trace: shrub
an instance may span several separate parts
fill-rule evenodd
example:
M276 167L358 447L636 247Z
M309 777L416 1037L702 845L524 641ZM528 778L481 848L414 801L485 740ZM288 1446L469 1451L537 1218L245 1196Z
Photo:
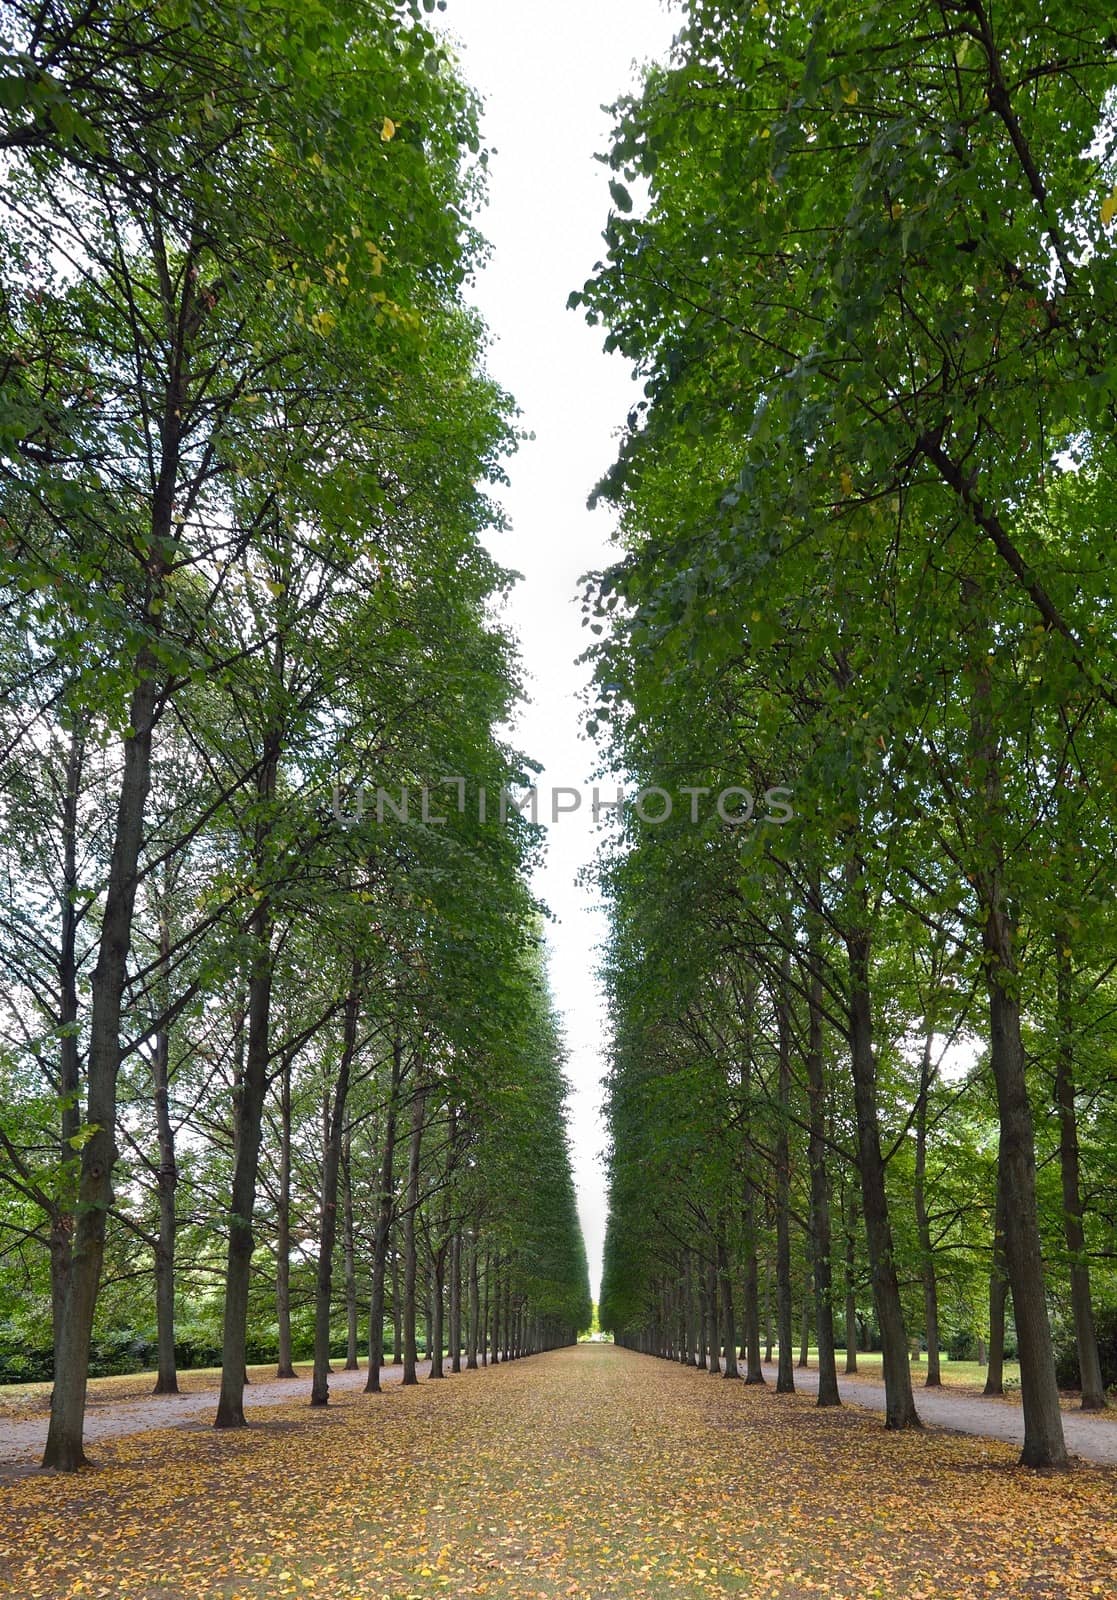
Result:
M53 1352L50 1346L29 1341L26 1332L13 1322L2 1322L0 1326L0 1384L10 1384L49 1381L53 1378Z
M975 1332L970 1328L956 1330L952 1333L947 1343L947 1351L950 1361L970 1361L975 1359L977 1354L977 1342Z
M1117 1304L1095 1308L1095 1330L1098 1343L1103 1382L1107 1389L1117 1387ZM1072 1330L1068 1330L1056 1348L1056 1375L1058 1386L1063 1389L1080 1390L1081 1384L1076 1341Z

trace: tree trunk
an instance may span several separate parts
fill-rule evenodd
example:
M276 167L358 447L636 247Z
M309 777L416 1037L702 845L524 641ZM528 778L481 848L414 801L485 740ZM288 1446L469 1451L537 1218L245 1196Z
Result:
M1000 1115L999 1165L1003 1175L1005 1255L1012 1294L1020 1367L1025 1434L1021 1465L1056 1468L1067 1463L1047 1308L1035 1189L1034 1132L1027 1091L1014 958L1014 932L1003 906L989 906L984 930L990 1010L991 1057Z
M770 1365L773 1359L772 1281L772 1268L770 1260L766 1252L765 1261L765 1300L764 1307L765 1329L765 1344L764 1361Z
M312 1407L328 1405L330 1361L330 1332L332 1304L333 1261L337 1227L337 1198L348 1095L353 1063L357 1051L361 973L359 964L354 960L344 1009L343 1043L326 1130L320 1210L319 1245L316 1282L314 1342L314 1370L310 1403Z
M421 1080L415 1090L412 1103L406 1207L404 1221L403 1382L404 1386L417 1384L416 1304L417 1296L417 1252L416 1239L417 1217L420 1195L420 1159L426 1097L426 1083Z
M851 1062L858 1129L859 1168L874 1304L882 1342L882 1364L886 1395L886 1426L891 1429L920 1427L912 1390L906 1329L897 1278L885 1184L885 1174L880 1142L869 980L869 933L859 930L845 935L849 966L849 1017ZM863 905L862 863L856 862L851 875Z
M990 1324L987 1379L983 1393L988 1396L1004 1395L1003 1374L1006 1306L1008 1290L1007 1264L1004 1251L1003 1196L998 1172L992 1257L989 1285L989 1320Z
M157 1135L160 1157L157 1179L159 1215L155 1262L157 1333L157 1378L154 1394L178 1394L175 1348L175 1300L176 1192L178 1180L174 1131L169 1109L169 1063L170 1041L167 1028L163 1025L157 1035L153 1059L153 1085ZM160 908L160 961L164 975L162 1004L169 1007L170 930L166 904Z
M42 1463L45 1468L74 1472L84 1464L83 1431L92 1327L100 1281L107 1213L113 1197L112 1174L118 1155L115 1140L121 1009L131 942L139 857L150 777L152 740L157 693L153 660L145 648L137 664L138 680L130 704L130 736L124 739L123 767L96 968L93 974L85 1125L94 1131L81 1150L76 1217L55 1365L49 1429ZM156 544L170 533L171 476L165 531L155 517Z
M478 1248L476 1230L471 1231L468 1264L469 1302L467 1338L467 1370L478 1370L478 1352L480 1325L480 1302Z
M753 1174L753 1159L747 1149L744 1154L744 1176L742 1222L744 1262L743 1306L742 1310L745 1370L745 1384L765 1384L761 1361L759 1287L757 1240L757 1192ZM742 1047L742 1096L747 1113L751 1099L754 1052L753 1028L756 985L749 979L741 1015Z
M808 1273L804 1283L804 1289L801 1310L800 1348L797 1366L801 1369L806 1369L809 1364L809 1352L811 1321L810 1316L811 1300L813 1292L813 1277Z
M277 1210L276 1304L278 1336L277 1379L292 1379L296 1377L292 1356L290 1308L290 1263L291 1243L290 1220L291 1184L291 1059L285 1056L282 1064L280 1087L280 1139Z
M359 1370L358 1347L358 1316L351 1158L351 1132L347 1126L344 1136L342 1160L343 1223L343 1242L347 1335L345 1370Z
M745 1383L753 1385L765 1383L761 1360L761 1346L758 1259L755 1238L755 1195L751 1182L746 1182L745 1257L744 1293Z
M462 1243L460 1231L456 1227L451 1240L450 1252L450 1344L451 1372L457 1374L462 1370L461 1360L462 1350Z
M1081 1388L1081 1408L1092 1411L1105 1409L1107 1404L1093 1315L1090 1277L1083 1221L1075 1092L1072 976L1069 949L1069 933L1059 932L1056 938L1056 982L1059 1035L1056 1057L1055 1096L1059 1114L1060 1138L1060 1163L1065 1238L1069 1257L1071 1297Z
M916 1142L914 1180L914 1207L920 1251L924 1299L924 1316L928 1358L925 1387L941 1387L937 1282L925 1193L928 1101L935 1074L932 1055L933 1035L929 1030L925 1036L915 1122Z
M395 1149L397 1137L399 1094L403 1071L403 1044L398 1028L393 1039L391 1071L385 1118L376 1222L374 1232L366 1393L381 1393L380 1374L383 1358L385 1280L392 1228L395 1186ZM396 1258L393 1251L393 1314L398 1326L399 1300Z
M789 1127L791 1070L790 1063L789 954L785 953L781 966L780 982L774 996L777 1026L778 1080L777 1128L774 1154L775 1172L777 1248L776 1252L778 1359L776 1391L781 1393L793 1392L795 1387L793 1371L792 1295L790 1254L790 1160Z
M683 1336L680 1362L689 1367L694 1365L694 1343L695 1335L694 1312L694 1294L692 1257L690 1249L683 1249Z
M403 1363L402 1299L400 1277L399 1248L393 1244L392 1257L392 1286L393 1296L392 1313L393 1335L393 1364L398 1367Z
M845 1374L857 1374L858 1335L856 1297L856 1244L858 1216L855 1196L851 1191L848 1216L845 1220L845 1325L846 1347Z
M74 1141L81 1127L80 1080L79 1000L77 983L78 875L77 850L78 809L84 768L86 735L84 720L78 718L71 735L67 759L61 821L63 867L60 902L59 973L59 1089L60 1121L59 1164L61 1172L69 1175L81 1169ZM51 1267L52 1349L59 1350L75 1222L73 1207L59 1199L51 1210L50 1259Z
M810 1242L815 1302L819 1381L817 1403L821 1408L840 1405L837 1376L833 1314L831 1199L830 1181L826 1158L826 1089L823 1024L823 993L820 940L817 916L812 916L809 926L808 1037L805 1061L808 1090L808 1163L810 1178ZM822 898L816 886L813 894L817 903Z
M272 917L270 899L265 895L256 903L249 924L253 953L249 984L247 1049L243 1076L235 1089L235 1147L225 1291L221 1388L214 1426L221 1429L247 1426L243 1406L248 1298L254 1242L252 1228L268 1064L273 962L271 949ZM275 731L266 735L256 797L260 815L257 822L254 858L258 872L267 880L266 848L279 763L280 736Z
M717 1266L717 1248L715 1240L706 1275L707 1288L709 1341L708 1358L708 1370L712 1373L720 1375L721 1369L722 1332L720 1322L719 1287L719 1278Z
M490 1269L491 1257L490 1252L486 1250L484 1264L484 1298L480 1326L481 1348L480 1358L482 1367L488 1366L490 1281Z
M432 1261L430 1300L431 1310L429 1340L431 1366L429 1376L433 1379L441 1379L445 1376L443 1368L443 1332L446 1257L446 1245L442 1244L435 1252Z
M737 1359L735 1321L729 1260L724 1234L719 1231L717 1247L718 1270L721 1284L725 1353L724 1377L729 1378L739 1378Z
M978 859L973 878L982 920L985 981L989 1000L991 1065L996 1089L1000 1129L998 1159L1003 1207L1004 1245L1017 1334L1025 1437L1020 1464L1038 1467L1065 1466L1066 1456L1046 1299L1035 1185L1034 1127L1027 1088L1021 1031L1015 919L1007 904L1000 755L988 658L983 649L975 656L970 731L974 794L980 808L975 820L975 849Z
M491 1364L499 1364L501 1359L500 1324L501 1289L500 1276L500 1255L494 1257L492 1267L492 1292L491 1296L492 1306Z

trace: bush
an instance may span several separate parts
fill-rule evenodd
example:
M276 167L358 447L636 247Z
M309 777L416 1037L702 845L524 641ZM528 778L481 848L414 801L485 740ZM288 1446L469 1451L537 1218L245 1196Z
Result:
M1117 1305L1095 1308L1095 1330L1098 1343L1103 1383L1107 1389L1117 1387ZM1080 1390L1081 1385L1076 1342L1072 1331L1068 1331L1056 1348L1056 1376L1060 1389Z
M187 1325L176 1330L175 1357L177 1366L183 1370L219 1366L221 1362L221 1346L217 1334L208 1327Z
M0 1323L0 1384L14 1384L45 1381L50 1382L53 1376L53 1352L51 1347L28 1341L27 1333L14 1322Z
M975 1333L971 1328L957 1330L952 1333L947 1343L947 1350L948 1358L952 1361L971 1361L977 1358L977 1342Z
M125 1328L110 1330L96 1338L91 1345L89 1371L91 1377L129 1374L153 1366L156 1360L156 1343L148 1333Z

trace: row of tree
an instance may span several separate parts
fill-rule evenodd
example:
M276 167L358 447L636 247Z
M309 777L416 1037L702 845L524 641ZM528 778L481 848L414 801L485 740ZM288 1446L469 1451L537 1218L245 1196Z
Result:
M242 1426L246 1333L261 1274L274 1283L281 1358L289 1366L290 1271L309 1256L315 1264L315 1401L325 1401L336 1259L343 1261L350 1314L362 1261L376 1377L389 1252L400 1256L410 1358L420 1262L431 1262L437 1319L443 1282L482 1296L509 1351L570 1337L589 1310L563 1125L561 1054L539 965L536 914L524 884L537 839L520 817L466 810L464 781L495 794L520 779L522 762L497 734L518 694L517 663L491 612L509 583L478 541L500 519L486 493L514 439L510 403L483 371L484 333L461 291L483 248L471 222L484 180L474 101L416 0L263 0L252 6L11 0L0 22L0 139L5 167L0 242L0 630L2 843L0 1125L4 1298L51 1305L55 1367L47 1466L79 1467L89 1358L103 1278L147 1280L157 1309L160 1385L174 1385L174 1313L218 1294L223 1326L219 1426ZM360 783L422 791L420 807L357 811L348 798ZM175 1238L190 1229L186 1274Z
M1113 495L1117 43L1106 7L1080 0L1053 16L1044 4L751 6L691 0L671 60L617 109L607 259L576 297L645 382L602 493L619 508L623 556L589 587L586 618L599 638L594 712L615 769L677 795L792 787L795 818L717 820L685 801L658 827L630 814L620 850L602 863L613 919L607 970L617 1032L610 1088L611 1206L601 1319L622 1337L693 1359L723 1345L731 1375L739 1318L748 1377L759 1379L758 1262L775 1266L781 1387L790 1387L793 1309L810 1272L822 1403L837 1403L834 1324L844 1305L848 1351L870 1286L892 1427L916 1425L908 1333L922 1334L936 1382L940 1333L968 1327L991 1339L994 1388L1010 1294L1030 1465L1065 1462L1051 1318L1073 1339L1085 1406L1105 1404L1095 1312L1114 1307L1114 777L1117 765Z

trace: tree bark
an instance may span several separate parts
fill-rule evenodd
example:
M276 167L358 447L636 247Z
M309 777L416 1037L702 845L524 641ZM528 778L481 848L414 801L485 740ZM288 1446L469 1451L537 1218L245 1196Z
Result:
M695 1335L694 1312L694 1294L692 1257L690 1249L684 1249L682 1253L683 1265L683 1335L680 1361L688 1367L694 1365L694 1345Z
M724 1378L739 1378L740 1374L738 1369L734 1309L729 1259L724 1234L719 1231L717 1247L718 1270L721 1287L725 1353Z
M450 1307L449 1311L451 1372L457 1374L462 1370L462 1242L460 1230L455 1228L451 1241L450 1252Z
M85 761L86 733L84 720L78 719L71 734L65 773L61 825L63 865L60 900L59 979L59 1086L60 1120L59 1165L63 1173L76 1175L81 1166L74 1142L81 1126L80 1092L79 1001L77 981L78 877L77 850L78 809ZM52 1349L59 1351L76 1215L68 1198L59 1198L51 1213L50 1254L51 1269Z
M343 1247L347 1335L345 1370L359 1370L358 1347L358 1305L357 1296L351 1154L351 1131L347 1125L344 1136L342 1159L343 1228Z
M403 1353L402 1304L399 1254L398 1247L393 1244L392 1255L392 1290L393 1294L392 1311L393 1339L393 1364L397 1366L402 1365Z
M480 1324L480 1304L478 1250L476 1231L471 1232L468 1260L469 1306L468 1312L466 1365L468 1370L478 1370L478 1351Z
M445 1376L443 1368L443 1337L446 1254L447 1245L443 1242L434 1253L432 1261L430 1304L431 1311L429 1340L431 1365L429 1375L431 1379L441 1379Z
M1081 1408L1090 1411L1106 1409L1107 1403L1094 1322L1081 1193L1079 1147L1075 1095L1073 995L1070 961L1069 933L1059 932L1056 938L1056 995L1059 1029L1056 1062L1055 1096L1059 1114L1060 1138L1060 1164L1065 1238L1069 1257L1071 1297L1081 1388Z
M246 1427L243 1405L248 1299L254 1241L252 1229L268 1063L273 964L271 948L272 911L270 898L264 893L255 906L248 926L253 952L249 983L247 1050L243 1076L235 1090L235 1149L226 1276L221 1386L215 1424L218 1429ZM258 810L254 856L258 873L267 878L266 852L278 771L281 738L277 730L266 735L256 795ZM281 656L277 676L282 679Z
M1008 1290L1007 1264L1004 1251L1003 1196L998 1172L992 1257L989 1285L989 1316L990 1326L988 1356L988 1368L984 1394L988 1396L1004 1395L1003 1376L1006 1306Z
M113 1198L112 1175L118 1155L115 1141L121 1010L131 944L138 865L151 768L151 754L157 692L153 660L145 648L137 664L138 680L130 701L130 736L124 739L123 767L97 961L93 976L85 1125L93 1131L81 1151L76 1219L55 1363L55 1378L43 1467L72 1472L84 1465L83 1432L91 1337L102 1264L107 1214ZM167 507L165 538L170 533L170 496L174 494L172 472ZM153 581L157 586L163 570L153 560ZM156 548L160 543L160 518L155 518Z
M870 939L867 931L859 930L845 933L849 970L848 1004L852 1071L858 1130L859 1169L874 1303L882 1341L882 1362L886 1396L886 1426L891 1429L920 1427L912 1390L907 1335L896 1272L879 1131L869 978ZM863 906L863 867L856 861L850 877Z
M395 1150L398 1123L399 1093L403 1072L403 1041L397 1028L393 1041L389 1088L385 1114L384 1138L374 1239L370 1304L368 1369L365 1393L381 1393L380 1375L383 1353L385 1282L393 1219L395 1184ZM393 1255L393 1316L399 1318L398 1276Z
M780 1393L793 1392L795 1387L793 1370L792 1294L790 1256L790 1159L789 1128L791 1071L790 1058L791 1047L788 988L790 955L785 953L781 966L780 981L774 996L777 1028L778 1079L777 1126L774 1155L775 1171L777 1247L776 1253L778 1361L776 1391Z
M826 1158L826 1083L823 1022L823 991L819 926L815 915L809 920L808 1035L805 1065L807 1078L809 1123L808 1142L808 1163L810 1178L810 1239L818 1349L819 1382L817 1403L821 1408L840 1405L837 1375L833 1315L831 1200L830 1181ZM814 898L820 902L820 891L815 887Z
M990 1011L991 1056L1000 1116L999 1163L1004 1181L1004 1243L1017 1335L1025 1434L1020 1464L1035 1467L1063 1467L1067 1462L1047 1309L1035 1188L1034 1132L1026 1085L1019 1007L1015 984L1014 935L1006 911L997 904L989 907L984 931Z
M416 1304L417 1300L417 1217L420 1195L420 1162L426 1098L426 1083L420 1078L412 1099L407 1192L404 1220L403 1381L404 1386L417 1384Z
M158 1030L152 1062L155 1117L160 1159L157 1175L158 1205L158 1232L155 1255L157 1338L157 1377L154 1394L178 1394L175 1348L175 1302L176 1192L178 1180L174 1131L169 1109L169 1066L170 1040L167 1026ZM170 930L167 918L168 908L164 903L159 916L160 962L163 969L162 1004L169 1005Z
M1003 1199L1004 1244L1017 1333L1025 1437L1020 1464L1035 1467L1061 1467L1067 1464L1047 1307L1035 1186L1034 1126L1027 1088L1021 1029L1015 919L1007 904L1000 755L988 657L983 651L975 657L970 732L974 790L981 810L975 820L976 863L973 878L981 917L985 976L990 1018L990 1055L1000 1121L999 1168Z
M773 1359L772 1283L772 1272L771 1261L766 1251L765 1262L765 1302L764 1306L765 1328L765 1346L764 1361L770 1365Z
M358 962L354 961L344 1008L343 1043L326 1130L320 1210L319 1247L316 1282L314 1345L314 1369L310 1403L312 1407L328 1405L330 1361L330 1330L332 1306L333 1261L337 1227L337 1198L349 1086L357 1048L361 995L361 972Z
M744 1262L743 1306L742 1310L745 1370L744 1380L747 1385L765 1384L761 1361L759 1283L757 1240L757 1192L753 1172L753 1158L746 1149L744 1156L744 1176L742 1222ZM742 1016L742 1096L747 1114L751 1099L754 1056L753 1024L756 984L749 980Z
M855 1195L851 1192L848 1216L845 1221L845 1321L846 1353L844 1370L848 1375L857 1373L858 1337L856 1299L856 1243L858 1218Z
M717 1264L717 1242L712 1240L713 1246L706 1274L707 1287L709 1343L708 1352L708 1370L712 1373L721 1375L722 1330L720 1321L719 1280Z
M916 1141L914 1183L914 1208L920 1249L924 1298L924 1318L928 1357L925 1387L941 1387L937 1282L925 1193L928 1100L935 1074L932 1055L933 1035L929 1030L925 1037L921 1063L921 1072L915 1123Z
M290 1262L291 1244L290 1221L291 1186L291 1059L285 1056L282 1064L280 1087L280 1140L277 1207L276 1300L278 1339L277 1379L292 1379L296 1377L292 1356L290 1308Z

